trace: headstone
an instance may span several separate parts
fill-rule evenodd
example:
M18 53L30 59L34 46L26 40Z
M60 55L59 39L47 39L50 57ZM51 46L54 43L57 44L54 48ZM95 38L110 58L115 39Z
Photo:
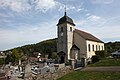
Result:
M46 62L45 61L44 66L48 66Z
M25 77L24 75L25 79L26 80L32 80L32 73L31 68L29 62L25 67Z
M49 69L47 68L49 67L45 67L41 68L41 74L43 74L47 73Z

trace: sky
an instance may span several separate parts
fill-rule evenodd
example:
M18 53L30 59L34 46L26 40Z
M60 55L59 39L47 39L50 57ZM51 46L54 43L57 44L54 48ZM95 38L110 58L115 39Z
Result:
M63 17L65 9L65 4L67 13L68 16L73 19L74 23L76 24L75 28L85 31L92 34L100 39L106 43L107 42L120 41L120 0L0 0L0 50L5 50L29 44L32 44L37 43L44 40L55 38L57 37L57 27L56 25L61 17Z

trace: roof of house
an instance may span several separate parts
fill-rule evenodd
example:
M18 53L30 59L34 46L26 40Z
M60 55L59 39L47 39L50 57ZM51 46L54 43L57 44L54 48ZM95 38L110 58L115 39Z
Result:
M73 30L82 37L87 40L89 40L98 42L105 43L91 34L77 29Z

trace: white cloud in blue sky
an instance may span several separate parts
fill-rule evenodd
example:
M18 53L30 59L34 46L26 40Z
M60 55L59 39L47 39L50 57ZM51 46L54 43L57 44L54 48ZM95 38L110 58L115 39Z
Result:
M76 28L89 32L96 36L105 42L112 41L119 41L120 39L120 28L119 30L120 24L120 9L119 11L120 4L120 0L0 0L0 50L3 50L11 48L18 46L23 46L21 45L36 43L46 39L55 38L57 34L57 29L56 25L60 17L62 17L64 14L64 7L66 3L66 5L67 15L73 19L76 25Z

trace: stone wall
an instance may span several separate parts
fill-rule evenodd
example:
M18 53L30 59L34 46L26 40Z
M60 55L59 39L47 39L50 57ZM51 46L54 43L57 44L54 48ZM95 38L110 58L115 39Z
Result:
M68 66L57 70L55 70L57 71L53 73L49 72L45 73L47 74L38 74L35 78L34 76L34 80L55 80L59 78L72 71L72 69Z

